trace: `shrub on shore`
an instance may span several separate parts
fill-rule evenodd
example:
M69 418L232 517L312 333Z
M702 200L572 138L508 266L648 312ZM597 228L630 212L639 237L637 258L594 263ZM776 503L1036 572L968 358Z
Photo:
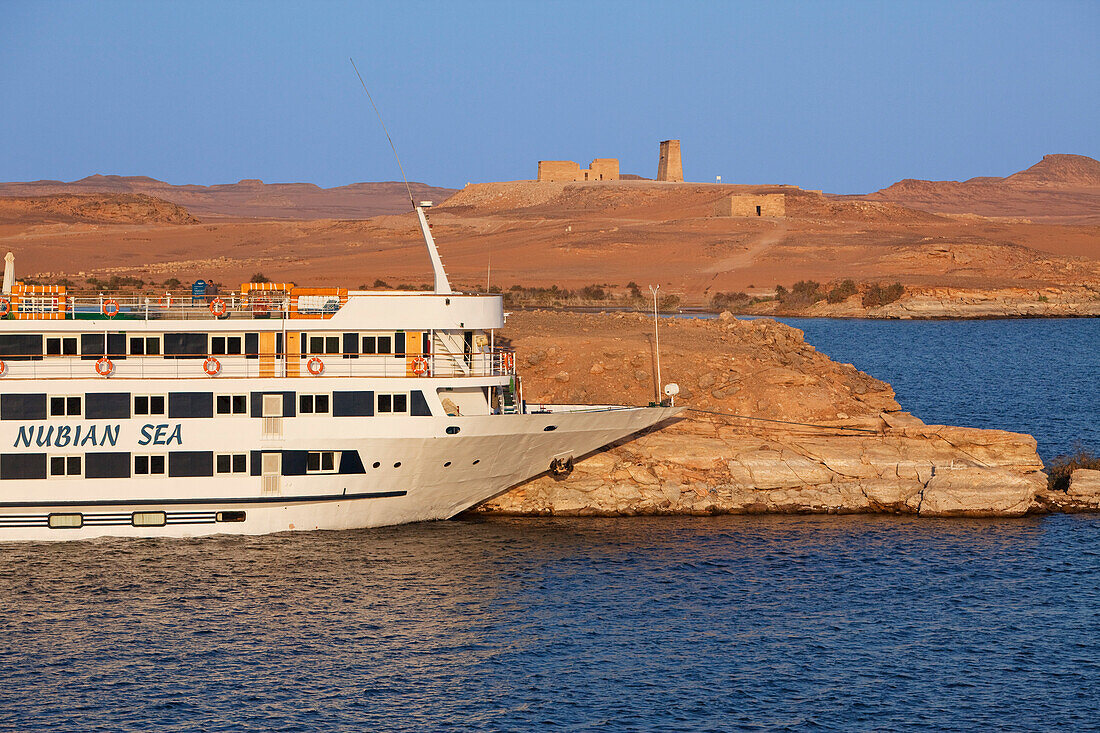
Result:
M904 293L904 288L899 282L894 284L884 287L877 283L871 285L863 292L862 299L862 303L864 307L873 307L885 305L898 300Z
M1085 469L1100 470L1100 457L1079 445L1075 445L1072 453L1058 456L1051 461L1048 467L1049 473L1048 486L1051 490L1064 492L1068 490L1072 473L1078 469Z
M739 292L717 292L713 294L710 300L710 306L712 310L719 311L730 310L734 308L745 306L749 304L750 298L746 293L738 291Z
M853 279L845 279L830 290L827 295L827 299L830 304L836 304L844 301L850 297L858 293L858 288Z

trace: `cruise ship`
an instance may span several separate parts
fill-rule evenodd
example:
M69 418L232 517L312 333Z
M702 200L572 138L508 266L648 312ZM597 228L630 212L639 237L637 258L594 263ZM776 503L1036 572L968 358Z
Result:
M563 475L585 454L676 415L670 399L647 407L527 404L514 352L496 339L506 317L501 296L452 292L430 229L426 201L414 206L434 273L434 289L426 292L381 292L298 286L292 283L250 283L228 293L78 296L57 285L24 284L14 279L14 257L8 253L0 309L0 541L85 539L97 537L179 537L361 528L449 518L544 471Z

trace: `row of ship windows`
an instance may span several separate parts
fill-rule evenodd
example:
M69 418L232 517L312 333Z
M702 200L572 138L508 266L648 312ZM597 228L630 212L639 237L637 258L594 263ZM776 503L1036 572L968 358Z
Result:
M200 333L171 333L156 335L136 335L121 333L89 333L65 336L45 336L41 334L0 334L0 358L11 361L40 359L44 356L68 356L94 360L106 355L116 360L132 356L163 356L167 358L199 358L209 356L240 355L256 358L259 352L259 333L220 334ZM357 358L362 355L392 355L399 358L405 357L407 336L405 332L389 332L385 334L341 333L317 334L299 332L300 357L305 358L315 355L341 355L345 358ZM420 352L427 353L431 350L429 333L421 333ZM283 333L276 333L274 352L283 353Z
M124 419L141 416L165 416L173 418L228 416L278 417L309 416L351 416L400 415L429 416L431 412L421 390L408 392L340 391L318 393L296 393L292 392L227 394L197 393L134 394L128 393L87 393L83 395L0 394L0 419L15 420L58 418L87 419ZM265 402L264 396L275 398Z
M44 479L153 478L161 477L188 478L275 475L287 476L364 474L367 470L357 450L329 451L284 450L217 453L210 451L177 451L165 453L146 453L112 452L63 455L38 453L0 454L0 479L9 480ZM375 461L369 465L373 470L382 469L382 461ZM392 463L393 469L401 469L402 461ZM470 465L479 466L481 459L473 459ZM442 463L444 468L451 468L452 460Z
M52 529L78 529L84 526L85 518L83 513L75 512L67 513L52 513L47 516L46 525ZM168 513L163 511L139 511L130 513L130 525L136 527L162 527L168 525ZM220 511L213 513L213 520L218 523L229 523L244 522L246 518L246 511Z

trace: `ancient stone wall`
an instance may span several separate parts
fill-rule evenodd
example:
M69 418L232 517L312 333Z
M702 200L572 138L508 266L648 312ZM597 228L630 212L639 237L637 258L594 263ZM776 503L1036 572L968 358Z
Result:
M569 182L598 181L612 181L619 180L619 160L611 158L594 159L588 169L580 169L579 164L572 161L538 161L538 181Z
M579 171L579 164L573 161L538 161L538 181L546 181L569 182L576 181Z
M683 182L683 175L679 140L665 140L660 143L660 154L657 181Z
M715 202L714 215L722 217L749 217L753 216L772 217L785 217L786 198L784 194L760 194L758 195L732 195L724 197Z
M595 159L590 164L589 171L591 175L590 180L605 181L612 181L619 180L619 159L609 158Z

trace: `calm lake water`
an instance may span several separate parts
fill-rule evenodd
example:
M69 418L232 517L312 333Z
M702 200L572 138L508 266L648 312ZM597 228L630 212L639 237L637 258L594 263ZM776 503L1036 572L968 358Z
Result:
M888 321L792 318L780 320L805 331L806 341L838 361L847 362L893 386L902 407L929 423L963 425L1026 432L1036 437L1044 461L1071 451L1075 442L1100 454L1100 318L945 321Z
M1076 515L1004 520L919 520L902 517L762 517L466 520L381 529L182 541L134 540L0 545L0 730L219 731L507 730L621 731L954 730L1080 730L1100 728L1100 515ZM1095 433L1097 321L933 323L798 322L818 348L895 383L902 405L928 420L1033 430L1049 451Z

